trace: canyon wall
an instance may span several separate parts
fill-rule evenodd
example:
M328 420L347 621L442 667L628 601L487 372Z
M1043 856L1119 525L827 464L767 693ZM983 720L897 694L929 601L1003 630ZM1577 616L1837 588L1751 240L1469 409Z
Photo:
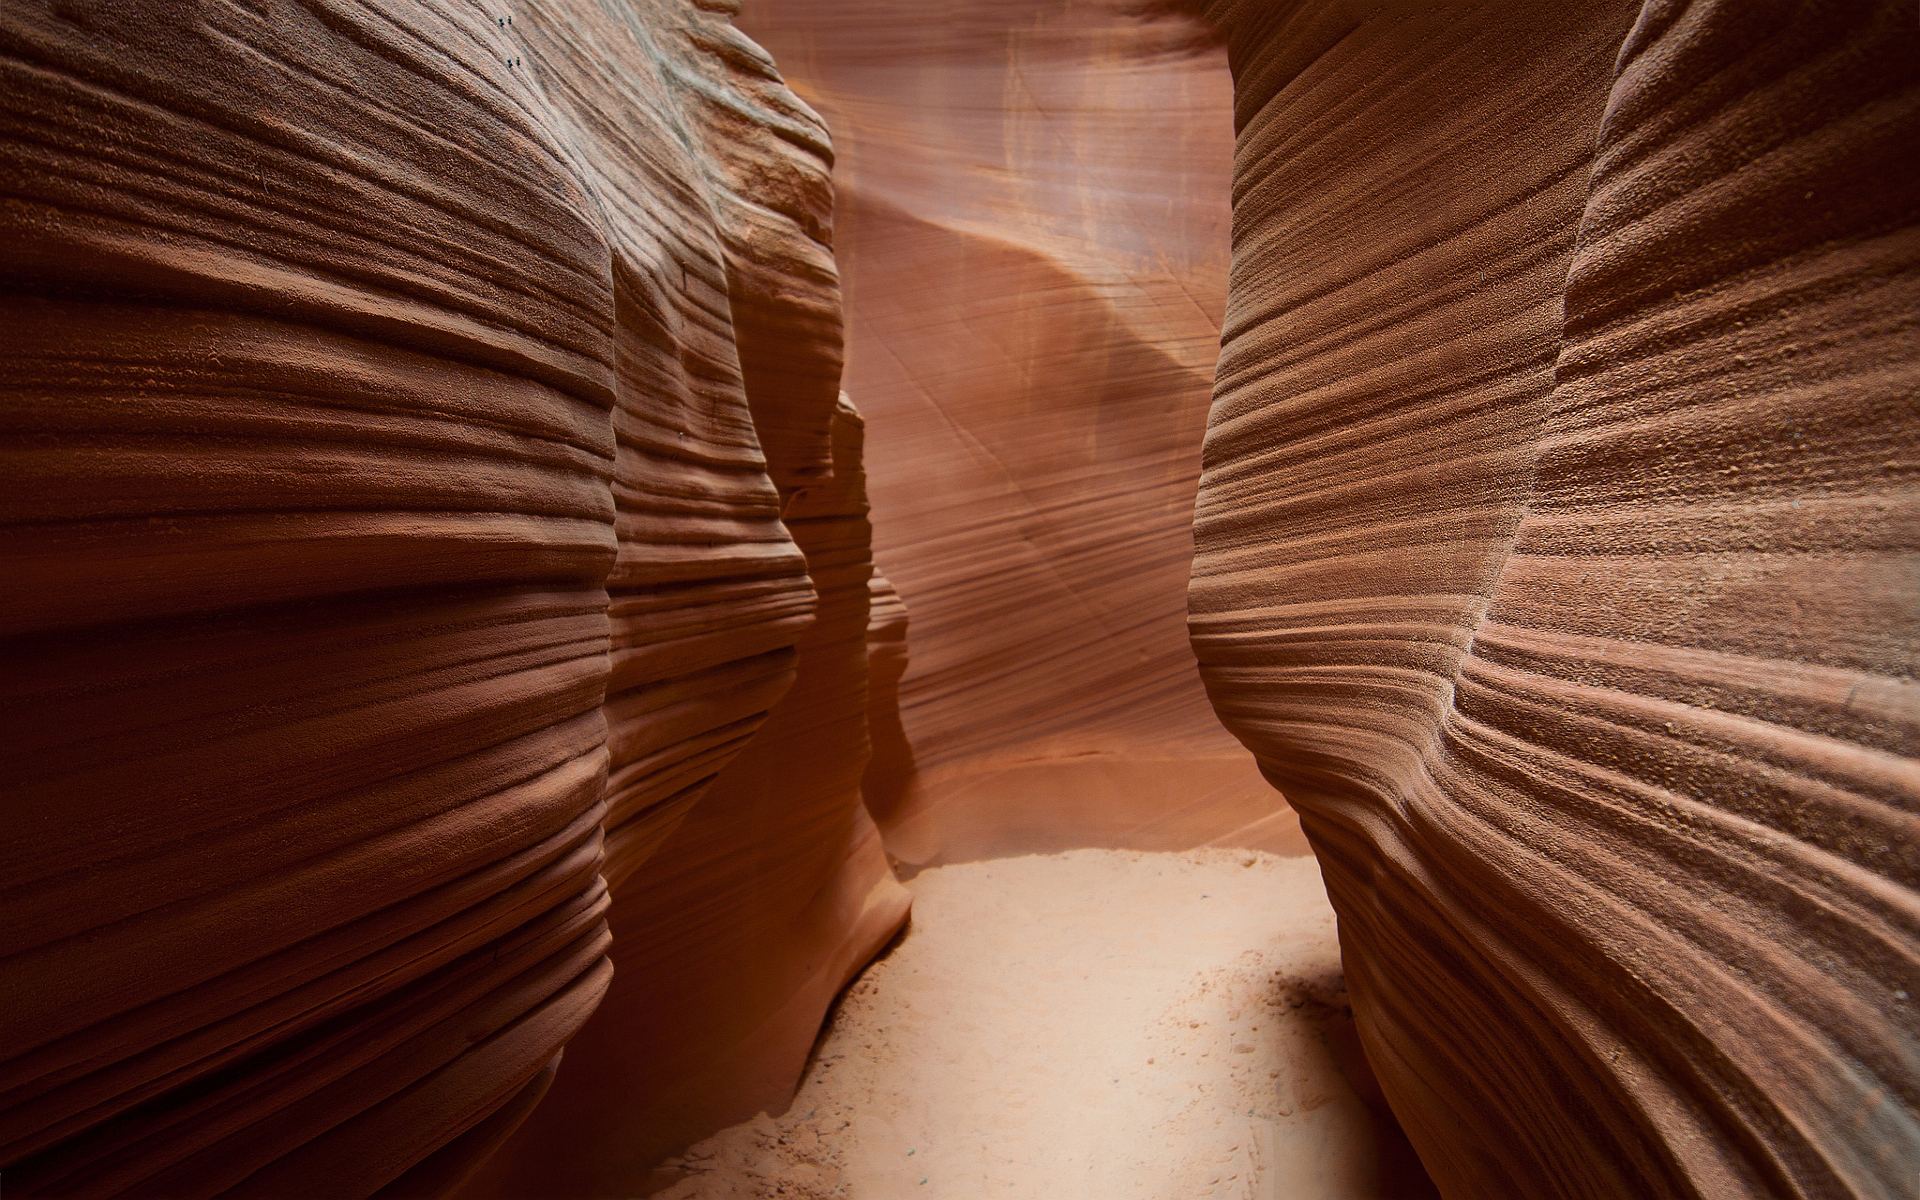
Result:
M714 2L58 3L0 6L6 425L6 822L0 1165L9 1195L276 1196L440 1195L503 1140L551 1081L562 1047L600 1003L643 1024L618 1087L594 1102L616 1118L681 1095L692 1106L788 1086L828 997L905 913L856 794L864 753L867 564L855 415L839 405L840 337L824 130ZM770 1082L684 1078L732 1052L777 1064Z
M1397 1112L1448 1197L1912 1197L1920 1153L1920 740L1916 396L1920 375L1920 37L1910 5L1700 1L1570 7L1511 0L1456 9L1388 0L1215 1L1204 9L1229 37L1238 118L1233 281L1197 515L1191 630L1213 702L1302 814L1338 912L1349 983L1367 1049Z
M862 420L844 400L833 421L834 473L790 494L783 519L807 557L820 596L817 617L799 642L798 678L764 724L643 868L632 874L609 853L615 983L602 1006L569 1045L567 1065L539 1109L463 1197L514 1200L640 1195L656 1162L715 1130L785 1106L797 1085L823 1018L838 991L892 936L907 915L906 893L888 868L876 829L857 799L866 756L866 642L871 568L860 463Z
M738 20L835 131L836 237L848 300L847 387L868 418L876 561L903 598L912 629L894 736L878 745L866 797L894 855L911 866L1081 845L1165 849L1216 843L1304 853L1295 819L1212 715L1184 642L1192 501L1226 284L1232 116L1225 54L1194 21L1132 19L1101 0L747 0Z
M659 1154L787 1096L830 997L905 916L880 844L910 865L1075 845L1300 847L1294 818L1212 716L1214 709L1301 811L1337 908L1361 1033L1386 1092L1448 1196L1909 1196L1920 1151L1920 816L1914 394L1920 390L1920 35L1905 5L1497 0L1446 10L1394 0L1210 0L1210 32L1081 0L759 0L744 16L841 132L838 224L825 125L730 24L731 0L208 0L0 3L4 347L6 848L0 851L0 1173L17 1196L630 1196ZM836 237L848 282L846 401Z

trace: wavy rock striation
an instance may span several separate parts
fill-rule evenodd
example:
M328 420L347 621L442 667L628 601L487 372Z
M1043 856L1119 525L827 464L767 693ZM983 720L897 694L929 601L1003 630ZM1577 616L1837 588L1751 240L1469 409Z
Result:
M1449 1197L1911 1197L1920 1153L1920 803L1914 409L1920 305L1920 32L1904 6L1693 3L1480 6L1470 17L1414 3L1214 2L1205 8L1229 35L1239 108L1233 288L1199 501L1191 631L1214 704L1302 813L1339 913L1349 981L1370 1058L1435 1179Z
M796 683L742 752L729 763L643 871L626 880L612 874L614 960L622 969L605 1003L570 1045L567 1069L533 1118L469 1194L514 1200L637 1195L658 1160L717 1129L784 1106L796 1086L825 1012L840 988L890 939L907 915L908 897L887 866L877 831L858 797L867 754L867 630L871 565L860 459L862 421L844 400L833 423L834 474L788 496L785 521L805 554L820 597L818 616L800 641Z
M1183 640L1192 501L1225 287L1232 99L1222 51L1195 39L1196 25L1129 19L1104 0L751 0L740 19L836 131L839 244L848 297L848 386L869 418L877 559L913 615L912 660L899 686L902 743L882 744L867 796L894 854L914 865L1089 845L1172 850L1215 842L1303 853L1295 820L1212 716Z
M715 3L368 3L8 4L0 12L6 371L6 723L5 957L0 960L0 1159L10 1195L430 1196L452 1187L523 1118L609 982L608 878L622 979L716 992L742 939L770 931L753 1009L722 1012L696 1031L714 1055L775 1009L810 1024L845 971L903 915L857 803L864 706L865 542L838 397L839 331L823 129ZM721 775L772 712L832 724L831 768L784 800L785 825L742 823L737 810L763 781ZM705 930L711 953L682 955L687 929ZM806 712L778 703L800 672ZM661 937L661 906L685 925Z

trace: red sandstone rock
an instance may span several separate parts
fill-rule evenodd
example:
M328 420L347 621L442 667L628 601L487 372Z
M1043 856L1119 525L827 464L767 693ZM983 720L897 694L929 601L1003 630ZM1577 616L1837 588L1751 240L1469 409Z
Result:
M474 1194L570 1196L631 1187L658 1151L786 1094L826 999L901 916L859 788L916 863L1071 844L1176 845L1285 836L1273 795L1246 787L1170 644L1219 281L1220 63L1185 35L1071 5L767 1L754 23L842 128L854 391L872 411L882 558L913 609L917 641L882 755L866 770L863 722L903 667L898 615L868 571L856 416L835 406L840 349L824 130L711 0L539 1L505 13L400 3L372 8L11 5L1 14L8 448L7 767L0 1161L15 1195L442 1195L555 1089ZM1214 704L1305 811L1341 921L1361 1033L1385 1090L1449 1196L1904 1196L1920 1156L1912 484L1920 193L1912 14L1898 6L1419 4L1215 0L1238 78L1234 290L1201 490L1192 628ZM620 980L556 1077L554 1060L608 987L601 825Z
M1239 119L1234 280L1197 518L1193 637L1216 706L1302 812L1337 908L1360 1031L1394 1106L1448 1197L1911 1196L1920 1152L1920 877L1914 645L1916 313L1920 313L1920 36L1909 8L1891 5L1501 3L1463 13L1415 3L1219 3L1206 9L1231 35Z
M1128 19L1097 0L1042 4L1018 0L749 0L739 19L835 131L838 247L847 284L848 388L868 417L876 558L913 615L912 661L899 688L905 746L882 754L869 798L894 853L914 865L1077 846L1183 849L1212 842L1303 852L1295 821L1213 717L1183 644L1192 494L1225 288L1231 87L1221 51L1196 44L1196 25Z
M858 800L866 758L866 641L870 563L860 460L861 418L843 401L834 421L832 474L789 496L785 521L805 553L820 597L817 618L800 642L797 681L763 726L641 872L623 878L610 860L616 980L605 1004L570 1045L568 1063L547 1100L470 1195L509 1198L637 1195L656 1161L718 1128L786 1104L833 997L893 934L906 915L907 896L886 865L876 829Z
M913 778L913 755L900 714L900 682L910 662L908 641L910 615L890 580L876 570L869 580L870 609L867 636L868 688L868 729L872 752L861 781L861 795L869 815L884 829L904 801Z
M628 980L676 979L690 998L729 986L742 928L771 939L750 1003L715 1020L716 1039L770 1005L809 1030L845 972L901 915L858 807L866 597L864 525L832 509L826 541L796 546L780 513L812 515L797 486L858 479L832 470L839 341L822 129L714 5L648 0L612 7L557 0L497 11L431 4L203 8L11 4L0 16L7 284L6 717L8 723L0 1151L8 1194L231 1196L434 1194L455 1185L537 1100L556 1057L608 988L605 867L622 910L666 902L683 927L633 926L611 954ZM793 794L786 826L729 823L752 784L700 797L796 677L810 677L806 712L833 725L828 771ZM671 939L703 926L722 953L681 955ZM783 861L777 884L737 891L771 857Z

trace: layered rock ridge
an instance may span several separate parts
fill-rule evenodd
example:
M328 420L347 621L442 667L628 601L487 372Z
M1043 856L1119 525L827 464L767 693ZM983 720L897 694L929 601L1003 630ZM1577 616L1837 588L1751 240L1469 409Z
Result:
M1920 292L1920 30L1899 6L1685 3L1479 6L1467 14L1402 3L1219 3L1204 6L1230 39L1238 115L1233 284L1196 521L1191 630L1213 703L1296 806L1326 872L1364 1043L1398 1114L1448 1197L1911 1197L1920 1149L1920 801L1915 488Z
M8 720L0 1163L10 1195L431 1196L452 1188L523 1119L619 967L621 1011L642 1012L664 979L691 997L728 989L744 955L756 965L752 999L687 1030L709 1061L769 1023L810 1029L844 975L904 914L856 795L864 749L866 554L852 413L838 407L840 340L824 130L716 3L308 4L11 4L0 9L6 298L5 702ZM772 713L832 727L777 805L741 754ZM751 805L779 807L784 823L744 819Z
M1083 846L1173 850L1212 843L1303 853L1294 818L1212 716L1183 640L1192 497L1226 280L1232 96L1223 53L1194 22L1136 20L1101 0L750 0L739 19L836 131L839 246L848 306L847 383L868 418L877 561L913 615L912 655L899 685L899 739L880 746L866 796L894 855L913 866Z
M823 1016L840 988L890 939L906 917L908 898L887 864L877 831L858 797L867 755L867 640L871 565L860 459L862 421L844 400L833 423L833 473L789 494L784 521L805 553L819 596L818 615L800 640L796 681L743 751L723 768L699 803L640 871L624 879L609 855L616 982L604 1004L570 1045L567 1068L539 1110L465 1196L514 1200L635 1195L646 1188L655 1163L714 1130L784 1106L799 1080Z

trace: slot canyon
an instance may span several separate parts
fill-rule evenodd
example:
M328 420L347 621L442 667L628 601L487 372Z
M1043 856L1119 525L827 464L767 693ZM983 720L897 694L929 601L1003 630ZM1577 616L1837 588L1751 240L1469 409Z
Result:
M978 1200L1920 1200L1920 13L1901 0L0 0L4 487L0 1195L140 1200L731 1200Z

